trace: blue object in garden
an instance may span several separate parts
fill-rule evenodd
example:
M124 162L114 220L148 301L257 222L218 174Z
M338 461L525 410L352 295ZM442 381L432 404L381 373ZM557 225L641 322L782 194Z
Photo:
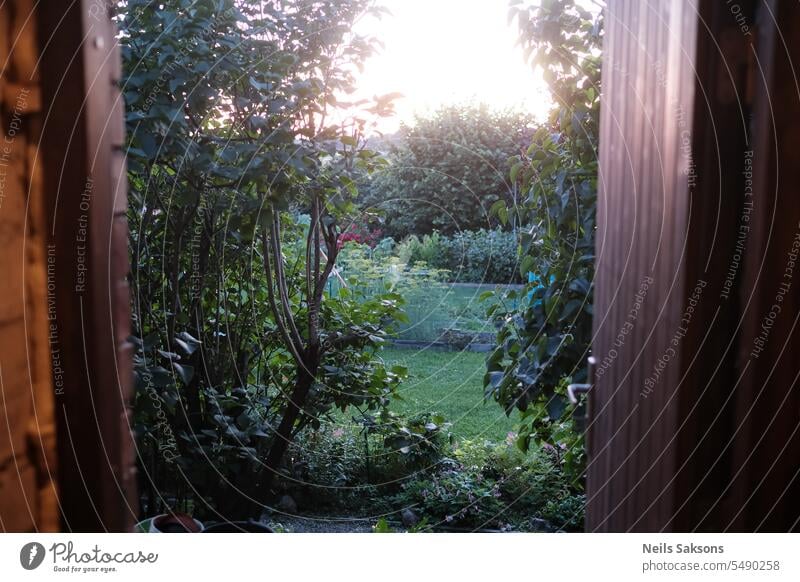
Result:
M542 284L541 279L538 275L533 272L528 271L528 282L534 284L528 294L528 299L530 303L532 301L534 292L540 289L544 289L544 285ZM550 283L551 285L555 280L555 276L551 274Z

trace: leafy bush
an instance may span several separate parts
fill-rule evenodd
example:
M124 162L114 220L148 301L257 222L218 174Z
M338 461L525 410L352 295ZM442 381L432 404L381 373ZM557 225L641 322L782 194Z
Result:
M437 232L424 235L421 239L414 235L408 236L404 243L408 248L408 256L407 263L410 265L421 263L432 266L436 266L450 263L445 257L444 237Z
M562 471L560 460L552 451L542 451L534 454L526 455L507 443L501 444L465 442L456 450L455 457L463 464L480 470L488 478L496 480L504 499L514 504L511 512L536 515L546 517L545 507L555 499L571 496L572 486Z
M168 505L208 503L227 517L253 517L258 510L246 498L263 503L271 493L270 480L283 461L286 443L335 408L382 406L400 380L374 356L402 302L396 294L324 296L325 283L336 258L338 233L353 212L354 176L367 174L382 164L379 156L363 148L362 128L390 110L389 99L378 97L373 108L347 112L363 117L319 128L319 112L355 90L353 72L374 51L375 40L353 32L353 23L374 9L369 0L332 0L247 3L233 0L163 0L155 11L150 0L126 0L119 18L127 119L134 344L137 384L134 419L140 442L140 463L146 512L153 513ZM295 220L304 211L311 219Z
M496 523L506 508L496 481L484 477L481 472L466 468L449 460L437 471L420 479L413 480L403 485L403 491L395 497L395 503L403 507L411 507L425 517L432 528L443 526L454 526L474 528L483 528Z
M543 519L547 520L550 524L560 524L558 528L570 531L579 531L583 528L583 524L586 502L586 497L583 493L573 495L563 495L548 501L541 514Z
M518 245L517 236L513 233L500 230L487 230L482 229L475 231L462 231L450 236L444 236L437 232L420 237L412 236L406 238L400 245L399 254L409 264L423 263L448 273L450 281L455 282L508 284L519 283L521 279L518 269Z
M450 449L449 423L439 414L426 413L405 417L391 412L386 407L378 414L365 412L352 417L353 423L337 425L332 422L316 430L299 435L289 449L287 465L279 475L279 487L294 497L300 505L311 504L317 509L329 507L338 510L360 511L370 507L375 511L391 511L385 493L397 491L399 482L420 471L426 471L437 464Z
M452 437L449 431L450 425L442 415L428 412L417 414L406 419L385 409L382 415L376 419L369 416L364 427L370 432L376 433L382 436L384 448L398 459L403 466L411 470L429 466L436 463L445 454L447 445L452 443Z
M496 444L488 442L464 441L456 445L451 440L448 423L439 415L429 413L405 418L384 410L380 414L355 417L356 425L327 425L300 435L289 451L290 462L281 474L279 486L303 507L365 515L385 514L396 515L409 508L420 521L419 529L486 528L532 531L579 530L582 526L585 499L563 470L563 458L553 449L524 454L507 442Z
M398 240L411 235L432 234L435 230L450 235L459 231L493 227L498 222L490 217L489 209L498 199L512 203L515 195L511 182L507 178L508 158L526 147L532 132L532 120L527 113L511 110L492 111L487 105L450 105L442 108L429 116L417 118L412 126L403 127L388 157L390 162L385 171L377 173L363 186L361 200L364 205L385 215L385 232Z
M368 447L355 431L329 424L318 429L298 435L287 452L288 463L278 478L278 487L284 492L291 494L300 507L312 505L317 509L328 507L345 508L362 504L365 499L379 501L370 485Z
M450 264L448 268L454 275L454 280L460 282L474 282L508 284L521 282L518 270L518 240L515 234L499 230L481 230L475 231L461 231L445 241L445 255Z
M367 225L356 222L351 222L338 236L337 244L339 248L343 247L347 243L354 243L367 245L371 248L375 248L379 241L383 240L381 229L372 229Z
M479 443L466 441L460 444L452 453L452 458L445 460L428 474L404 484L401 492L393 498L398 505L412 508L426 518L431 526L448 525L471 528L552 529L578 530L582 527L584 498L570 482L557 455L543 451L526 455L508 444ZM539 521L534 525L532 518Z

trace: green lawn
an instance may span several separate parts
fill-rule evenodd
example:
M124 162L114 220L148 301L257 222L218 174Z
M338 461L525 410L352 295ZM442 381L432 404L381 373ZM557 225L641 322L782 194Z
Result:
M409 350L385 349L381 355L388 364L400 364L408 367L409 379L401 385L400 391L403 401L393 405L394 411L406 413L438 412L443 414L452 425L452 432L458 439L487 439L501 442L513 428L514 420L507 418L500 407L494 401L484 402L482 380L485 370L484 359L486 354L471 352L455 352L413 349Z

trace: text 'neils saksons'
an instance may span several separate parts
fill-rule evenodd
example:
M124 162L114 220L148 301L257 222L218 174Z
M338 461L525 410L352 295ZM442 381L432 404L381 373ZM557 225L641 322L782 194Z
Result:
M643 553L672 554L670 553L683 554L700 554L711 553L720 554L724 553L724 547L720 545L672 544L662 543L657 544L643 544Z

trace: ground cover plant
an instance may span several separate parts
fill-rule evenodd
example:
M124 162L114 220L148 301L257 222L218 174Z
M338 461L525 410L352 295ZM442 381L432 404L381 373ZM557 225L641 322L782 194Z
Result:
M582 526L584 497L563 467L567 461L566 449L551 447L522 452L516 444L515 422L480 395L485 355L472 352L450 352L385 348L379 353L388 365L408 369L408 377L400 391L401 399L390 407L392 412L365 425L363 417L338 415L318 431L306 434L292 446L290 478L281 483L282 490L299 512L323 520L352 520L376 523L387 531L464 531L479 530L538 531L577 530Z
M481 438L449 441L445 432L438 432L423 455L410 456L399 451L383 447L381 438L365 439L363 434L337 425L304 435L292 445L292 475L280 484L295 513L310 516L322 522L344 520L384 525L390 531L467 531L480 530L523 531L572 531L580 529L583 517L584 496L569 480L563 470L563 454L554 448L523 453L511 442L496 443ZM280 521L282 512L275 512L268 518Z

